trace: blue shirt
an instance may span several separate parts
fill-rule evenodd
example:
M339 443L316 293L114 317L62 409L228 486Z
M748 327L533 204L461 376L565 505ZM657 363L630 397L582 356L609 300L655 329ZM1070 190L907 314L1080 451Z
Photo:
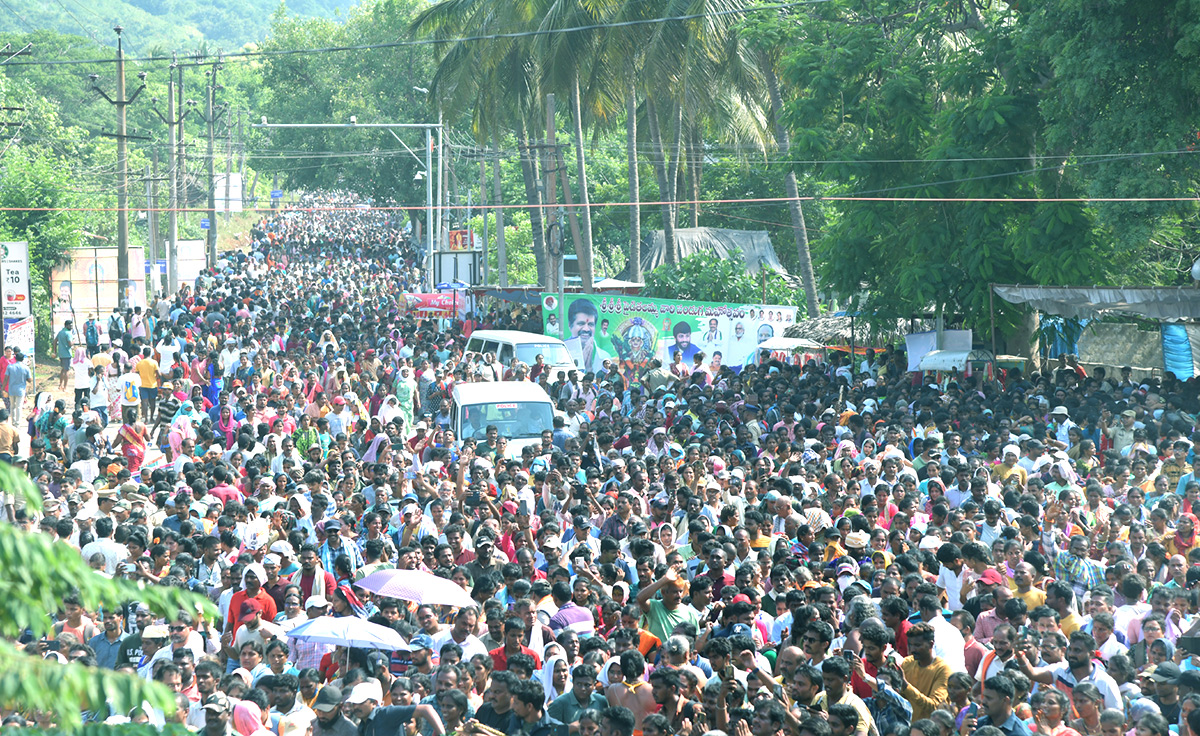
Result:
M347 544L344 538L338 548L331 547L327 540L318 550L319 557L325 570L330 573L335 570L334 561L343 553L347 555L350 562L352 575L365 564L358 547L353 544Z
M119 651L125 639L125 635L120 635L115 642L110 642L103 632L90 639L87 643L95 652L98 667L105 669L115 669L117 662Z
M16 394L25 394L27 391L27 383L32 380L32 376L28 368L22 363L14 363L8 367L5 375L8 385L8 392Z
M993 724L989 716L985 715L981 716L977 721L977 729L987 725L995 725L1007 736L1032 736L1031 731L1023 720L1016 717L1015 713L1010 713L1009 717L1003 724Z

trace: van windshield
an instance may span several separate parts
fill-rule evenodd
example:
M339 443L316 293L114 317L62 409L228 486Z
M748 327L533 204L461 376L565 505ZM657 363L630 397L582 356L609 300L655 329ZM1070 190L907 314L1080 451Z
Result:
M549 366L573 364L573 360L564 345L556 343L524 343L516 345L516 357L522 362L531 366L535 364L537 355L543 355L545 364Z
M527 439L540 437L543 430L553 429L553 411L549 402L524 402L518 401L461 406L459 434L461 439L471 438L480 441L485 440L487 427L493 425L497 427L500 436L510 439Z

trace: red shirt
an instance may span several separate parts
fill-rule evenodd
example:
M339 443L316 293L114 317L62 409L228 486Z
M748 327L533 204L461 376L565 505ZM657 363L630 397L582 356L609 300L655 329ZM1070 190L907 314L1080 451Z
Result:
M234 593L230 600L228 619L226 626L236 637L236 633L241 624L240 617L241 606L248 598L244 589ZM263 605L262 619L266 621L273 621L278 612L275 602L265 589L260 587L259 592L254 598ZM228 626L232 622L232 629Z
M493 661L494 671L507 671L507 656L503 645L489 652ZM541 661L539 656L531 649L522 645L520 649L522 653L529 655L534 659L536 669L541 667Z
M235 487L225 484L213 487L209 492L214 496L221 500L223 505L227 505L233 502L241 503L245 498L241 492Z
M910 621L904 620L900 624L896 632L895 636L894 649L906 658L909 654L907 643L907 632L913 625Z
M312 594L314 580L313 576L304 577L302 572L292 580L301 587L302 597L302 601L306 601ZM327 598L332 595L332 591L337 587L336 581L331 573L325 572L325 595Z

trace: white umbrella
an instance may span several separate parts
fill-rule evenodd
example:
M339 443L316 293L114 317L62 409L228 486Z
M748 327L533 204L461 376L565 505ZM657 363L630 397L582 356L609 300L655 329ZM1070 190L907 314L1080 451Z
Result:
M287 633L289 637L298 640L357 648L386 650L393 651L405 647L406 643L395 630L353 616L343 617L323 616L299 625Z
M423 604L465 607L477 605L468 593L455 582L418 570L387 569L375 572L356 582L355 586L382 596Z

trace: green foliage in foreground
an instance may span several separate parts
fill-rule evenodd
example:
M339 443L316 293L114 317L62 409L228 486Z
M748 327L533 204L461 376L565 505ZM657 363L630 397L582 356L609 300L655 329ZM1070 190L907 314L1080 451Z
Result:
M17 640L26 630L38 639L53 630L54 619L47 613L59 610L63 596L77 592L86 610L116 606L135 600L145 603L159 616L170 616L179 610L202 611L208 618L217 616L216 608L206 599L170 586L150 586L102 576L90 569L75 549L40 534L27 532L14 525L0 523L0 636L6 641L0 644L0 707L25 711L52 711L60 728L70 730L80 727L81 712L108 704L115 713L125 713L145 703L169 713L175 710L173 695L164 687L134 676L73 664L63 665L29 656L7 642ZM30 512L42 510L40 493L28 478L16 468L0 462L0 487L25 495Z

